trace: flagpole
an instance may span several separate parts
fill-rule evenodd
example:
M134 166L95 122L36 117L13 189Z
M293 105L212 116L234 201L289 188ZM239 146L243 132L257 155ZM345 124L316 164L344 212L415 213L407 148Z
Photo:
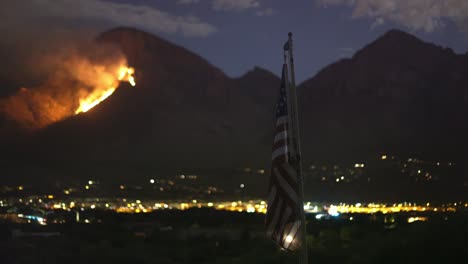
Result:
M297 96L295 78L294 60L293 53L293 46L292 33L289 31L288 36L289 67L291 72L291 85L287 85L290 87L290 99L292 113L291 113L293 125L292 126L294 141L293 139L294 148L296 152L295 160L299 183L299 208L301 216L302 236L302 240L300 252L300 264L308 264L307 234L305 217L304 208L304 193L303 189L304 183L302 171L301 148L298 117Z

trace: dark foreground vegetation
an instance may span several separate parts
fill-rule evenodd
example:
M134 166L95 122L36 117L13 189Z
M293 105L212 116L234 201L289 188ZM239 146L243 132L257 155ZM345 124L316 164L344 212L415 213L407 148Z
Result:
M91 224L72 223L66 224L50 224L46 226L2 224L0 228L0 263L64 263L68 264L97 263L132 263L136 264L151 263L276 263L297 263L295 255L280 250L264 236L263 215L225 212L201 209L185 211L167 211L142 215L123 215L115 214L103 216L101 223ZM310 215L308 229L309 263L327 263L452 263L464 261L468 247L468 215L464 213L454 213L424 222L409 223L397 219L390 224L379 221L367 216L355 216L353 221L336 218L318 221Z

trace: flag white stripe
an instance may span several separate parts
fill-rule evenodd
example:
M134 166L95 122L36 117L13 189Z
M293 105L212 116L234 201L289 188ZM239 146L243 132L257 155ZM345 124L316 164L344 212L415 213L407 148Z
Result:
M278 157L283 155L287 155L287 151L288 151L287 145L280 147L273 151L272 156L272 160L276 159Z
M297 182L298 180L297 174L295 169L291 167L288 163L283 163L282 166L283 168L294 181Z
M274 173L279 183L279 184L286 193L287 193L291 200L292 200L296 203L298 202L298 198L296 193L286 180L283 178L279 172L278 168L274 168Z
M281 233L284 229L287 221L291 215L292 214L292 210L290 206L287 206L286 210L285 211L281 220L279 228L279 229ZM280 243L279 239L281 239L281 237L278 237L278 243Z
M288 123L289 119L289 117L287 116L282 116L278 118L277 119L276 124L277 126L280 125L287 123Z
M295 221L295 222L291 229L285 237L290 236L294 239L291 239L289 242L285 240L286 243L284 244L285 246L285 248L289 248L290 244L294 241L296 234L298 230L301 225L301 221Z
M277 190L275 186L273 186L270 191L267 202L267 209L272 208L273 204L273 200L274 200L276 196Z
M279 199L279 201L276 207L276 209L274 213L273 218L269 225L267 229L267 233L269 237L270 236L273 234L274 229L276 226L281 213L281 208L283 203L283 199Z
M274 143L277 143L278 141L287 139L288 135L287 131L284 131L280 132L276 134L274 139Z

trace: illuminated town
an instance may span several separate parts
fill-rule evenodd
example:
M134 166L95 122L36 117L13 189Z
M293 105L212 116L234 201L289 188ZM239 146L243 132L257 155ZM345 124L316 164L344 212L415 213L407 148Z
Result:
M80 219L80 212L98 210L113 211L117 213L136 214L140 214L149 213L160 210L187 210L197 208L209 208L224 211L254 213L266 214L267 206L266 201L261 200L237 201L212 201L192 200L188 201L174 200L160 201L150 200L128 199L124 198L120 199L91 198L70 200L70 199L63 200L55 199L53 194L41 197L35 197L21 198L16 201L11 199L7 200L0 200L0 207L6 207L10 209L3 213L1 217L18 222L30 222L35 220L41 224L47 224L46 213L42 214L29 214L21 213L20 207L24 206L40 212L46 212L61 211L74 212L76 222L90 223L91 219ZM353 204L339 203L335 204L331 203L323 203L305 202L304 209L306 213L315 215L318 220L325 215L336 216L343 214L375 214L420 213L447 213L468 210L468 202L458 202L442 204L435 204L427 203L421 204L404 202L404 203L387 204L383 203L371 203L365 204L359 203ZM54 220L54 223L64 223L65 220ZM407 219L415 219L411 217ZM420 219L428 219L424 217Z
M49 193L37 194L33 186L2 186L3 197L0 201L1 218L14 222L39 223L43 225L50 223L64 223L70 221L84 223L95 223L100 220L93 216L93 212L105 211L121 214L146 214L166 210L207 209L232 212L266 214L268 201L255 197L254 180L265 179L266 174L264 168L243 168L236 177L239 181L224 185L195 174L179 174L163 178L151 178L139 184L120 184L91 179L80 185L75 185L61 189L51 188ZM371 189L373 184L396 184L404 178L415 187L422 185L443 182L443 177L451 174L455 167L452 162L426 161L416 158L399 158L394 155L383 154L371 161L354 163L348 166L313 164L305 171L306 187L311 185L328 186L335 188L347 188L353 184L371 184ZM305 201L304 208L306 214L317 219L325 219L329 217L343 217L352 221L352 214L377 215L390 215L401 214L406 216L408 222L425 221L432 215L452 213L468 210L468 201L434 202L430 201L378 202L338 202L323 202ZM382 182L373 175L379 174L384 168L386 173L397 180L391 182Z

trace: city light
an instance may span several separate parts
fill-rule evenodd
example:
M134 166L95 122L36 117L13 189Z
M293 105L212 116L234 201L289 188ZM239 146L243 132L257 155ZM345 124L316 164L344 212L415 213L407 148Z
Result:
M325 217L327 215L325 214L316 214L315 218L318 220L319 220Z
M420 221L423 222L428 220L428 218L426 217L411 217L409 218L408 219L408 223L412 223Z
M66 198L64 200L54 199L54 195L48 195L49 200L44 202L41 206L47 210L69 210L77 206L82 211L98 209L106 210L110 210L121 213L148 213L157 210L185 210L193 208L212 208L218 210L224 210L234 212L241 212L265 214L267 209L267 203L263 200L212 201L200 200L194 199L187 201L159 201L139 199L127 202L127 198L123 198L116 200L110 200L97 198L90 202L88 198L79 198L71 201ZM427 202L420 204L404 202L388 204L382 203L358 203L354 204L338 203L332 204L316 203L308 201L304 203L303 207L306 214L314 214L317 219L323 218L323 212L327 217L337 217L343 214L373 214L380 213L385 214L425 212L439 213L454 212L462 208L465 209L468 204L465 202L457 202L437 205ZM409 223L426 220L420 216L414 217L408 220ZM31 204L34 199L26 199L24 203ZM348 220L353 222L354 218L350 216Z
M328 214L334 217L335 217L339 216L338 207L334 206L335 205L330 205L329 209L328 210Z

